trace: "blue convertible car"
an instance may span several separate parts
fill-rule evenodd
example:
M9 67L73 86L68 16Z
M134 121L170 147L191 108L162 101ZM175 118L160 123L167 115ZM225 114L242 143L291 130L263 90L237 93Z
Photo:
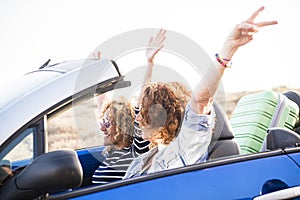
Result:
M220 130L220 136L211 143L215 144L210 148L210 159L206 162L102 185L91 185L91 177L94 171L103 160L101 134L98 123L98 109L95 97L105 94L110 97L130 93L131 82L122 75L114 61L104 60L83 60L69 61L52 65L45 64L37 70L26 74L5 91L1 91L0 112L0 199L123 199L217 199L292 199L300 196L300 154L299 139L298 135L281 132L285 136L279 140L275 137L268 141L272 142L271 148L266 151L248 154L240 154L238 146L231 131L230 126L222 109L219 105L215 104L218 125L216 129Z

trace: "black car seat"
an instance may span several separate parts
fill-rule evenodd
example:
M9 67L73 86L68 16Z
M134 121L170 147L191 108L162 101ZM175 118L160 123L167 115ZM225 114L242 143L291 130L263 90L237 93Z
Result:
M41 155L37 157L20 172L14 175L4 183L4 184L0 189L0 199L33 199L37 198L42 195L46 195L48 193L55 193L78 187L81 185L82 181L83 172L78 158L76 152L72 150L59 150L46 153Z
M288 91L282 94L284 95L289 99L296 103L298 106L300 111L300 95L298 92L294 91L290 90L292 91ZM299 134L300 134L300 112L299 112L298 116L298 120L295 125L294 130L296 132Z
M216 114L216 121L215 126L213 131L213 135L211 143L209 147L209 151L208 152L209 160L228 156L239 155L240 151L238 143L234 140L234 136L231 127L231 125L223 109L219 103L215 101L213 104L214 109Z
M300 146L300 111L298 114L298 119L293 130L290 130L286 128L282 128L278 127L270 128L267 130L268 134L267 133L265 144L265 148L261 151L268 150L273 150L281 148L282 149L289 147L291 147ZM288 91L282 94L297 104L300 109L300 95L298 92L294 91Z

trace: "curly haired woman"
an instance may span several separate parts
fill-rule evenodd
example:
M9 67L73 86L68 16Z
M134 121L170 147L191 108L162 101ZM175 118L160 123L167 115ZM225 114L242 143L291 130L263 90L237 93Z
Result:
M150 142L141 137L142 131L139 126L139 122L135 119L139 111L139 106L141 102L142 93L144 88L142 88L138 100L134 109L134 116L131 115L131 105L124 99L114 101L105 106L103 110L104 115L103 122L101 125L101 129L104 133L104 145L108 147L104 151L106 158L94 173L92 177L92 182L98 184L103 184L122 179L125 174L127 169L134 158L148 151ZM153 57L162 48L165 37L165 31L161 30L156 36L155 38L151 38L149 42L149 47L155 47L155 51L147 51L147 57ZM143 85L145 85L151 81L152 73L152 66L148 66ZM95 58L100 59L101 53L96 51Z
M153 147L150 151L134 159L128 169L124 178L128 178L161 171L164 170L194 164L199 162L206 161L208 148L211 141L215 115L212 105L217 88L225 70L230 67L230 61L237 49L251 41L258 29L265 26L277 24L277 21L270 21L255 23L254 20L259 13L265 8L263 6L250 16L250 18L239 24L234 28L227 38L220 52L216 56L215 64L210 68L201 81L194 90L190 101L186 108L183 120L181 114L182 108L171 89L167 84L159 83L155 83L145 86L144 93L142 100L140 113L137 117L137 121L139 121L143 130L143 138L150 141ZM155 54L148 59L148 65L153 66L153 61ZM162 39L164 41L165 36L161 35Z
M139 135L134 127L134 117L130 103L126 99L121 99L110 102L104 107L102 112L103 118L101 124L100 122L101 128L104 134L104 146L106 146L103 152L105 159L95 171L92 177L92 183L97 184L103 184L119 180L123 180L122 179L128 167L134 158L145 152L149 151L149 142L142 139ZM135 110L135 116L137 113Z

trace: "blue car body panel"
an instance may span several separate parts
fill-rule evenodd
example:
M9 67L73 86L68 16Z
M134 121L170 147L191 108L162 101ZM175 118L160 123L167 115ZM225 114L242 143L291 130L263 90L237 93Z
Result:
M299 168L300 166L300 154L299 153L295 153L293 154L289 154L289 155L297 164Z
M97 147L95 148L78 150L77 153L77 154L83 170L83 177L87 179L87 178L91 178L95 170L97 169L101 162L102 161L104 160L104 156L100 153L103 151L104 147Z
M102 186L94 187L90 187L81 193L80 191L73 191L73 195L77 193L78 197L72 196L62 196L59 198L82 199L117 199L121 198L122 200L140 198L144 200L151 199L219 199L251 199L256 196L260 195L262 187L266 182L274 179L279 180L285 183L290 187L299 185L300 175L300 168L288 155L276 155L270 157L260 158L223 165L218 165L218 161L216 161L216 166L205 167L209 162L195 166L191 166L189 170L182 171L183 168L162 172L160 177L154 174L125 181L117 187L112 186L115 183ZM300 157L298 152L291 157ZM173 175L168 173L172 171ZM166 176L163 174L169 174Z

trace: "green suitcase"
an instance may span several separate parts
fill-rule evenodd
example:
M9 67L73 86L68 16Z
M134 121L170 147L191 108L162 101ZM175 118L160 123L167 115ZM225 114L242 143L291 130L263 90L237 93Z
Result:
M245 96L240 99L233 112L230 120L235 138L240 147L241 154L257 153L261 150L263 142L266 136L268 128L275 127L285 127L292 130L295 124L298 119L299 108L296 103L295 103L282 94L272 91L265 91L257 93L251 94Z

